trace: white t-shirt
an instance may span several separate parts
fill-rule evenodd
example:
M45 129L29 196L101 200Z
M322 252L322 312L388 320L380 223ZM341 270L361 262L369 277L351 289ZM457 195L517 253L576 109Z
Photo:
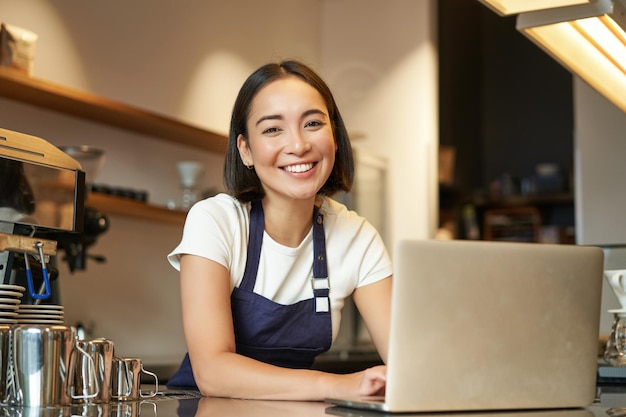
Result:
M380 236L376 230L367 220L330 198L324 198L319 212L324 215L324 231L326 240L327 262L330 286L331 314L333 325L333 341L337 335L344 299L350 295L355 288L372 283L392 275L392 263ZM250 217L250 203L245 204L225 193L195 203L188 213L181 242L167 257L173 268L180 270L180 254L191 254L208 258L224 266L230 271L231 289L240 284L245 270ZM314 297L311 282L313 258L312 228L298 248L286 247L274 241L268 234L264 233L261 254L254 292L281 304L291 304ZM198 277L198 279L210 279L210 277Z

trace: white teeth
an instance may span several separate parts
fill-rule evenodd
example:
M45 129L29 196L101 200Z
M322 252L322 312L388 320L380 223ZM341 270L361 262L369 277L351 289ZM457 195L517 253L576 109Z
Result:
M313 167L313 163L310 163L306 164L302 164L286 166L285 169L286 171L296 173L301 173L309 170Z

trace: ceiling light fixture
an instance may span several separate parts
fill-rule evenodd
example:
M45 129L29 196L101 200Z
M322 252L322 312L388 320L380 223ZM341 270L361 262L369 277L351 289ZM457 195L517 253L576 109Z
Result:
M579 76L623 111L626 112L626 0L596 0L582 4L524 12L517 17L517 29L534 42L556 60L573 73ZM489 3L492 9L507 0L479 0L485 4Z
M595 0L478 0L487 6L498 14L503 16L532 11L583 4L587 4Z

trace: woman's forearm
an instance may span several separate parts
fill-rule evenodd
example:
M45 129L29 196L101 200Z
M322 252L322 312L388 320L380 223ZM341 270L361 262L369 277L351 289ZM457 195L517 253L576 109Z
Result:
M344 395L357 395L362 378L361 372L353 374L341 375L306 369L293 369L283 368L263 363L238 354L225 352L209 360L193 365L195 379L199 389L203 395L209 396L254 399L320 401L328 397Z

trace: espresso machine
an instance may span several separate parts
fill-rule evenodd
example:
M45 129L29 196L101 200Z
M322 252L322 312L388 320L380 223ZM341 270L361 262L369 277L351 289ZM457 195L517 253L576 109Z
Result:
M22 285L27 288L21 303L37 304L55 298L52 284L58 275L58 270L51 264L60 249L59 242L76 242L81 240L85 216L85 175L80 163L44 139L0 128L0 283L7 285Z

